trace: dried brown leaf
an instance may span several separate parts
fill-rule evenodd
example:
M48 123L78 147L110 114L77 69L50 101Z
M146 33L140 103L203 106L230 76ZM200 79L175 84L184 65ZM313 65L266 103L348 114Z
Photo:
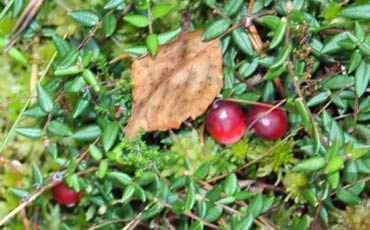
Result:
M177 39L172 42L159 47L159 50L156 56L147 55L134 61L131 68L131 79L133 83L133 96L132 115L125 130L125 135L129 137L133 137L141 127L146 131L153 131L157 130L164 131L169 129L178 128L182 122L189 118L195 119L203 113L218 94L222 88L223 81L222 66L222 50L220 40L214 40L210 42L202 42L200 38L202 31L197 30L182 33Z

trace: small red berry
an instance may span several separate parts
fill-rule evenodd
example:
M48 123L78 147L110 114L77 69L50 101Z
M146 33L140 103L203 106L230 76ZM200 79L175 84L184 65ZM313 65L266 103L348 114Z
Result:
M205 122L205 126L208 132L214 139L220 143L225 144L231 144L236 142L241 139L245 131L246 125L244 117L244 112L239 106L232 102L228 101L220 100L216 100L209 109L207 113Z
M68 205L73 204L79 201L81 197L82 197L84 192L83 191L77 192L70 188L62 181L53 187L52 187L51 191L55 200L59 203L64 205Z
M281 108L276 108L271 111L267 113L267 111L271 109L271 107L259 105L253 107L247 112L246 117L246 123L248 128L252 124L252 128L258 137L262 139L269 140L273 140L281 137L285 134L288 129L288 122L286 114Z

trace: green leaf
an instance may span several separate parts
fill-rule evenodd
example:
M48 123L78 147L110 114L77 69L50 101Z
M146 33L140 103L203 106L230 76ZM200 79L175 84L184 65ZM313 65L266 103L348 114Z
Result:
M248 213L251 214L254 218L261 214L261 211L263 207L263 197L261 193L259 193L261 192L257 193L255 197L250 201L248 208Z
M272 49L278 46L283 40L285 34L286 28L286 18L282 18L278 26L274 32L274 35L271 41L270 45L270 49Z
M163 44L172 40L178 35L180 34L182 30L180 26L179 28L169 31L168 31L158 34L158 40L159 44Z
M91 157L95 160L101 160L103 156L103 154L101 150L96 145L92 144L93 145L90 145L89 149L89 153Z
M295 100L295 104L296 108L298 111L302 119L302 123L303 123L304 130L308 131L310 129L311 125L311 123L308 112L301 98L296 98Z
M347 204L351 205L355 205L360 203L361 202L361 198L353 192L348 190L342 189L336 193L336 197L341 201Z
M171 11L174 7L174 5L172 4L159 4L154 6L153 5L152 12L152 17L155 19L162 17L171 12Z
M227 0L224 6L224 12L229 16L231 16L238 12L241 8L244 2L243 0Z
M24 112L23 115L30 117L38 118L45 117L49 114L48 113L43 111L39 105L37 104L35 105Z
M267 72L266 73L263 78L266 80L270 80L276 77L278 77L287 70L286 63L284 63L284 64L276 68L269 68Z
M317 207L318 204L315 192L313 188L306 188L301 190L301 193L308 202L312 207Z
M147 201L146 200L146 195L147 197L145 190L140 186L136 184L134 185L135 187L135 193L134 193L136 197L137 197L143 202Z
M111 172L110 171L109 176L112 178L116 181L120 183L120 184L125 186L131 184L132 179L131 178L128 174L120 172Z
M355 160L350 160L345 163L344 172L344 177L346 182L349 183L353 183L358 180L358 179L359 172L357 164Z
M38 166L36 165L38 164L32 163L32 183L34 184L36 183L40 185L42 184L44 180L43 179L42 172Z
M88 92L87 94L78 98L75 106L73 111L72 118L74 119L81 115L88 107L91 103L91 96ZM84 81L83 81L84 83L86 82Z
M104 128L101 139L103 146L103 147L106 152L110 150L114 144L118 136L119 130L119 125L113 122L104 127Z
M253 214L249 214L245 217L243 217L233 229L238 230L247 230L251 228L249 227L251 227L253 223L253 219L254 219L252 215Z
M337 75L326 79L322 80L321 85L326 88L328 89L332 89L336 90L337 89L341 89L345 87L349 87L354 85L355 81L354 77L347 75Z
M239 191L241 192L236 192L234 196L235 196L236 200L246 200L253 196L254 194L252 192L248 191Z
M216 201L220 198L222 191L222 187L218 185L219 186L216 186L207 192L206 197L206 198L210 200L211 202Z
M221 215L223 211L222 208L211 203L207 203L207 210L206 214L204 218L207 222L213 222L217 220Z
M92 27L96 25L99 21L99 17L93 12L88 10L80 9L81 10L72 11L67 13L70 17L81 25L84 26L88 27Z
M197 213L200 218L204 219L205 216L207 212L207 203L203 200L198 200L197 203Z
M308 230L310 226L310 219L309 215L305 214L304 216L299 219L299 221L294 224L291 228L293 230L297 229L298 230L298 229L303 230Z
M369 85L370 81L370 63L366 62L368 61L363 60L360 64L355 73L355 91L357 96L360 97L364 94Z
M10 188L10 192L16 196L21 199L27 198L29 195L29 194L26 190L15 188Z
M184 209L185 211L189 211L193 208L195 201L196 194L195 189L194 183L192 182L193 183L189 183L186 195L185 196L184 205Z
M158 38L156 34L151 34L146 37L146 45L151 55L155 55L158 51L158 47L159 43Z
M120 5L125 3L125 0L112 0L108 1L104 6L104 9L108 10L118 7Z
M341 177L340 179L340 174L337 170L337 172L327 175L327 179L329 183L331 188L334 189L338 188L340 181Z
M329 54L334 53L338 51L341 51L342 49L339 45L338 43L339 41L347 39L348 37L349 32L343 32L337 34L332 37L331 38L325 45L321 50L322 53Z
M231 32L231 36L236 46L244 53L251 56L254 52L251 42L248 36L245 31L240 28L236 28Z
M244 78L248 77L253 74L256 69L257 69L258 65L259 58L255 58L251 61L253 62L246 62L241 65L238 70L238 75L239 73L240 77Z
M129 14L123 17L124 21L125 21L133 25L134 26L141 28L148 26L148 18L146 16L137 14Z
M201 36L201 39L204 41L209 41L225 33L230 26L230 22L226 19L222 18L213 22L208 26L206 28L203 32Z
M307 101L307 106L310 107L319 105L324 102L329 98L329 96L327 92L321 92L315 95Z
M72 66L72 65L76 64L77 58L78 58L80 54L78 50L74 48L70 48L62 57L60 62L58 63L57 68L57 69L55 72L55 74L58 76L63 74L57 72L57 71L58 70L62 70L67 69L67 68ZM81 69L82 68L77 68L77 70ZM74 68L76 68L75 66Z
M101 135L101 131L98 125L91 125L83 128L72 134L74 135L71 136L74 140L79 141L91 141L97 138Z
M48 127L48 131L52 134L54 135L63 137L72 135L73 132L72 131L66 124L62 122L57 120L52 120L54 121L51 121Z
M100 162L98 167L97 176L99 178L104 178L108 170L109 166L107 160L103 160L101 161Z
M18 133L18 134L29 138L36 139L40 138L42 135L42 129L34 127L19 127L15 129L16 133Z
M64 39L56 35L55 34L52 38L58 53L61 57L62 57L68 53L68 52L71 48L70 44Z
M369 16L370 8L370 4L353 4L355 5L348 6L344 8L340 11L340 16L341 16L353 19L370 19L370 14Z
M134 195L135 189L134 185L130 185L126 187L124 191L121 199L121 203L125 203Z
M210 170L210 166L211 166L210 162L204 162L203 164L199 166L199 167L194 174L194 175L197 179L202 180L206 178L207 177Z
M143 212L140 216L139 218L142 220L148 219L154 216L160 212L163 208L164 207L159 204L155 203L155 204L152 203L150 204L145 208Z
M335 156L330 159L329 160L327 165L324 170L326 174L328 174L336 172L343 166L344 162L343 158L339 156Z
M235 194L234 193L237 191L238 185L238 180L235 174L232 174L227 177L226 178L224 182L224 190L226 194L230 196Z
M277 68L282 65L287 61L287 58L290 54L292 50L292 46L290 44L289 46L285 46L279 51L278 55L275 60L276 60L274 64L272 64L270 68Z
M114 14L108 14L103 17L102 26L102 28L106 37L107 37L111 36L114 32L116 28L117 22L116 18Z
M194 221L189 227L189 230L203 230L204 228L203 224L202 223L198 221Z
M222 198L217 201L217 203L227 205L231 204L235 202L235 197L233 196L228 196L223 198Z
M294 172L295 171L298 171L309 172L318 170L324 167L326 163L325 158L321 157L313 157L303 160L293 167Z
M100 86L94 73L89 69L85 69L82 74L82 75L84 79L89 85L93 87L94 91L99 92L100 90Z
M143 172L140 176L136 181L137 184L141 186L145 186L152 183L158 183L159 185L159 179L157 175L153 172L147 171L148 172Z
M46 90L39 84L37 84L37 95L38 103L43 111L49 113L52 111L53 107L53 103L54 103L52 98Z

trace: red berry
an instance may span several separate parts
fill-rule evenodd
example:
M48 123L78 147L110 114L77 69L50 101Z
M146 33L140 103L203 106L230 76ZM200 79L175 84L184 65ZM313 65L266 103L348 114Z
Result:
M216 100L209 109L207 113L205 122L205 126L208 132L214 139L220 143L225 144L231 144L236 142L241 139L245 131L246 125L244 117L244 112L239 106L232 102L221 100Z
M267 111L271 109L271 107L259 105L260 106L255 106L250 109L246 115L246 123L248 128L252 123L254 123L251 128L253 129L257 136L263 139L268 140L273 140L282 137L288 129L288 122L287 117L284 111L280 108L276 108L271 111L267 113Z
M59 203L65 205L73 204L79 201L81 197L82 197L84 192L83 191L77 192L67 186L64 182L61 182L59 183L53 187L52 187L51 191L55 200Z

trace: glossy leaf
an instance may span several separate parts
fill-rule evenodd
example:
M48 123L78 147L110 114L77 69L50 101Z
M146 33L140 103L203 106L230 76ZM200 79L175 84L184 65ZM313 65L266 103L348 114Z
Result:
M40 138L42 135L42 129L34 127L19 127L15 129L16 133L18 133L18 134L29 138L36 139Z
M164 207L159 204L152 204L154 205L149 205L145 208L143 212L140 216L139 218L142 220L144 220L152 217L159 213L163 208Z
M110 150L113 146L118 136L119 130L119 125L113 122L104 127L101 139L103 146L103 147L106 152Z
M196 171L194 174L195 177L200 180L205 179L207 177L210 170L211 166L210 162L206 162L201 165L200 166Z
M205 216L204 219L209 222L213 222L217 220L221 215L223 211L221 207L215 205L210 203L208 203L207 211Z
M247 230L251 228L249 227L251 227L253 223L253 219L254 219L252 215L250 214L249 214L245 217L243 217L233 229L237 230L241 229L239 230Z
M295 101L295 105L302 119L303 126L306 131L308 131L310 129L311 125L311 123L308 112L301 98L297 98Z
M235 174L232 174L227 177L226 178L224 182L224 190L226 194L230 196L234 194L237 190L238 186L238 182L237 178Z
M278 46L282 41L284 37L286 29L286 18L282 18L279 23L278 27L275 29L273 38L272 39L270 44L270 48L272 49Z
M370 19L370 16L368 12L370 11L370 4L356 4L345 7L341 10L340 14L341 16L353 19Z
M116 18L114 14L108 14L104 16L102 22L102 28L106 37L107 37L111 36L114 32L116 28L117 22Z
M81 10L72 11L67 13L71 18L83 26L90 27L94 26L98 23L99 19L99 18L94 12L87 10L79 9Z
M360 197L354 193L348 190L342 189L336 193L336 197L341 201L347 204L351 205L355 205L360 203L361 201Z
M98 125L91 125L80 129L71 136L74 140L79 141L91 141L97 138L101 135L101 131Z
M322 80L321 84L326 88L331 89L341 89L345 87L349 87L353 85L354 85L355 81L354 77L347 75L337 75L326 79Z
M129 14L125 16L124 17L123 19L127 22L133 25L134 26L141 28L148 26L148 24L149 22L147 17L143 15L135 14Z
M171 12L174 7L174 5L172 4L157 4L159 5L154 5L152 9L152 16L154 19L162 17L166 15Z
M248 209L248 213L250 213L254 218L261 214L261 211L263 207L263 198L262 193L257 193L256 196L253 197L249 204Z
M251 42L248 36L245 31L240 28L236 28L231 32L231 36L236 46L244 53L248 55L252 55L254 52Z
M231 16L238 12L238 11L241 7L243 4L243 0L229 0L225 3L224 8L224 12L229 16Z
M107 173L109 166L107 161L106 160L102 160L102 162L101 160L98 167L97 176L99 178L104 178Z
M92 144L93 145L90 145L89 149L89 153L91 157L95 160L101 160L103 156L103 154L101 150L96 145Z
M39 83L37 86L37 95L38 103L43 111L49 113L51 112L54 106L53 98L50 95Z
M369 63L365 60L361 62L359 66L356 70L355 75L355 91L357 96L360 97L364 94L369 85L370 81L370 63Z
M54 121L51 121L48 127L48 131L52 134L54 135L63 137L72 135L73 132L72 131L69 127L69 126L62 122L57 120L52 120Z
M41 169L39 168L37 164L33 163L32 166L32 182L33 184L38 183L36 184L42 185L42 184L44 181Z
M158 44L159 46L158 36L155 34L151 34L146 37L146 43L148 50L149 51L151 55L155 55L158 51Z
M120 184L125 186L130 184L132 180L130 176L128 174L121 172L110 172L109 175L110 177L120 183Z
M134 185L130 185L126 187L123 192L121 199L121 203L125 203L134 195L135 189Z
M184 210L186 211L190 211L193 207L195 203L195 197L196 195L194 183L190 183L187 188L187 192L185 196L184 205Z
M120 5L125 3L125 0L112 0L108 1L104 6L104 9L108 9L107 10L115 8L119 6Z
M318 170L324 167L326 164L325 158L321 157L310 157L312 158L305 159L301 161L296 165L293 168L294 171L298 171L309 172Z
M64 39L56 35L55 34L52 38L58 53L61 57L62 57L68 53L71 48L70 44Z
M204 41L209 41L225 33L230 26L230 22L226 19L223 18L215 21L208 26L207 27L204 31L201 36L201 39Z

